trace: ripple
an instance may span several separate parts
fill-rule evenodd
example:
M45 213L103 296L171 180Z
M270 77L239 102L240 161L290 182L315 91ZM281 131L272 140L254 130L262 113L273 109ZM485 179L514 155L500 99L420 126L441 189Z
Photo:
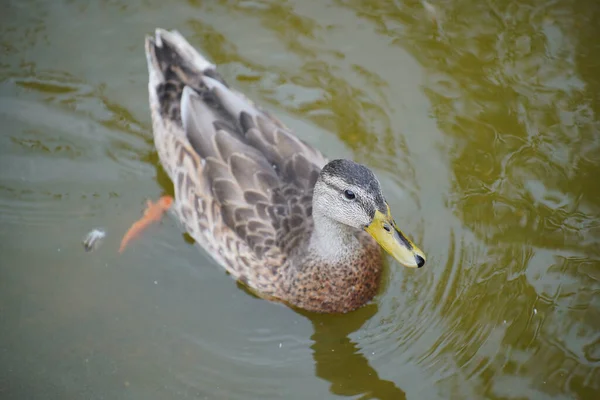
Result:
M19 146L20 151L15 152L13 147L11 154L22 154L30 157L37 152L40 156L74 160L88 160L106 161L106 154L121 168L127 172L140 171L151 171L153 167L144 162L152 146L152 136L148 127L144 126L124 107L110 100L104 95L103 86L95 87L79 81L65 73L57 71L35 71L24 77L16 75L5 81L2 87L3 92L16 92L17 96L7 97L0 97L0 113L7 122L10 141ZM36 92L47 97L41 99L32 96Z
M380 318L376 324L370 322L368 332L360 341L365 351L373 353L371 359L375 361L396 354L402 354L407 361L414 361L418 364L426 363L428 358L435 353L433 342L443 335L446 328L444 321L440 318L445 308L451 306L458 287L458 279L461 269L460 243L456 243L455 234L451 230L447 237L449 238L448 249L436 249L436 254L449 254L444 267L442 267L434 255L429 257L428 262L429 268L437 266L442 270L441 274L426 273L415 278L404 276L401 282L397 282L400 277L400 273L392 273L390 287L401 286L401 295L392 297L390 304L381 303ZM384 295L382 300L388 297Z

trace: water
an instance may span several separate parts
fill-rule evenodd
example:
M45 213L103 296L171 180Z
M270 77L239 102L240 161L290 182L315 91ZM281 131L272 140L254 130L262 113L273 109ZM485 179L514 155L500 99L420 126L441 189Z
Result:
M484 399L597 399L600 392L600 190L599 7L591 2L420 1L154 1L53 2L5 1L0 24L0 387L1 398L230 399ZM256 298L237 285L184 235L172 218L166 218L118 256L118 244L129 224L139 217L146 200L171 192L170 182L159 167L151 137L143 38L156 27L177 28L218 65L222 74L238 88L276 113L302 137L332 157L350 157L375 169L399 224L429 256L425 269L404 270L390 260L382 290L371 305L343 317L303 314ZM106 230L105 242L93 252L85 252L81 239L94 228Z

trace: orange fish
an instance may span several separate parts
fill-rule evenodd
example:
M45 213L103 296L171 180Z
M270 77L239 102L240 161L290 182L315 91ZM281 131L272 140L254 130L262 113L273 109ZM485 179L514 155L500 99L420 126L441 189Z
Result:
M170 196L162 196L155 204L150 200L147 201L147 207L142 217L131 226L124 236L120 244L119 253L122 253L129 242L133 239L138 236L152 223L160 220L163 214L169 209L174 199Z

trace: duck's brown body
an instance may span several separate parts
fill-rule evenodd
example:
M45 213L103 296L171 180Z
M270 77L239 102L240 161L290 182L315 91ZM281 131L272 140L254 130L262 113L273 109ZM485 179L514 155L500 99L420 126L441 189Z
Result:
M365 231L355 230L360 246L330 262L317 254L313 254L309 245L314 226L313 215L313 197L315 184L327 159L317 150L297 138L283 124L238 93L228 88L210 63L197 53L179 33L157 30L155 37L147 38L146 49L150 77L149 88L155 143L161 163L173 182L175 190L174 210L185 229L203 249L236 278L260 295L278 299L303 309L318 312L347 312L364 305L377 293L381 274L382 254L376 242Z

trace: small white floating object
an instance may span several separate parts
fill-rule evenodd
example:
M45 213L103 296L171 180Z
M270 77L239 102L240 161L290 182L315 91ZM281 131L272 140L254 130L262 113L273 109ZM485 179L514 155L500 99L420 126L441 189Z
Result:
M89 232L83 240L83 245L86 252L88 252L98 249L106 235L106 231L99 229L94 229Z
M435 7L431 4L425 0L422 0L421 2L424 8L429 15L431 19L435 22L437 21L437 15L438 13Z

